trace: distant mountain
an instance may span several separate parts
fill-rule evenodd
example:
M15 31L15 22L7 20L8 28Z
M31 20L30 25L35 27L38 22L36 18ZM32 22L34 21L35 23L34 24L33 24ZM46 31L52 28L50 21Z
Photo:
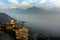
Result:
M16 20L5 13L0 13L0 21L2 23L6 23L11 21L9 20Z
M28 14L37 14L35 13L39 14L44 12L47 11L41 8L38 8L34 7L32 8L26 9L14 8L2 10L5 12L10 13L17 13Z
M9 9L1 10L1 12L13 13L24 14L41 14L44 13L42 14L49 13L60 13L60 8L55 7L48 10L46 10L41 8L31 7L33 8L26 9L14 8Z

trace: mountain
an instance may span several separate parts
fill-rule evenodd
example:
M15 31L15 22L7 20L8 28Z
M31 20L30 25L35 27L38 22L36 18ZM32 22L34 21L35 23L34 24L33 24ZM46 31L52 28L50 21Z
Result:
M5 13L0 13L0 21L2 23L6 23L11 21L9 20L16 20Z
M34 8L25 9L15 8L7 9L3 10L3 12L12 13L17 13L28 14L37 14L35 13L39 14L44 12L47 11L41 8L32 7Z
M52 13L60 13L60 8L55 7L48 10L46 10L41 8L31 7L33 8L26 9L14 8L1 10L1 12L13 13L24 14L39 14Z

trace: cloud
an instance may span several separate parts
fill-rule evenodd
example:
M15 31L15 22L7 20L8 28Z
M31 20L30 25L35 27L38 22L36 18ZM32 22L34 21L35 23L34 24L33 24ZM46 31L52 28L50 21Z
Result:
M60 7L60 0L56 0L53 4L54 6L59 7Z
M4 9L8 7L2 2L0 2L0 9Z
M11 3L14 4L18 4L17 0L7 0Z
M1 5L0 8L3 8L2 6L4 6L4 8L20 8L23 9L32 8L34 6L38 8L49 9L55 7L60 7L60 0L22 0L19 2L18 3L19 0L8 0L8 2L12 3L7 5L8 4L4 4L4 2L1 2L0 5Z
M35 6L38 8L49 9L53 8L54 7L59 7L60 9L60 0L51 0L47 1L41 1L41 2L36 4Z
M17 6L13 5L12 8L18 8L25 9L30 8L34 6L38 8L49 9L53 7L57 4L57 3L55 5L55 2L57 2L56 0L24 0L20 3L19 4L18 0L13 0L13 1L11 0L9 1L11 2L12 1L12 5L14 2L16 5ZM54 5L54 6L53 6L53 5Z
M0 7L1 11L3 9L15 8L17 8L17 6L13 4L6 4L8 5L4 4L6 3L0 2Z
M46 3L47 0L40 0L40 4Z
M25 1L23 2L19 5L19 8L25 9L33 7L33 4L29 3Z

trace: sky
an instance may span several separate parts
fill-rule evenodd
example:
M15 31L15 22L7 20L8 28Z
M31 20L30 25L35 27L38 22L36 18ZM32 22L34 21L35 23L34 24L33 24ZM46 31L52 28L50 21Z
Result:
M4 9L15 8L19 8L23 9L32 8L34 6L38 8L43 8L46 9L44 8L49 9L53 7L60 7L59 3L60 5L60 0L0 0L0 9Z
M60 37L60 0L0 0L0 12L3 12L14 18L18 20L18 21L23 20L27 22L28 27L30 27L36 30L36 31L39 30L40 30L45 33L51 35L49 36L53 36L57 37L55 36Z

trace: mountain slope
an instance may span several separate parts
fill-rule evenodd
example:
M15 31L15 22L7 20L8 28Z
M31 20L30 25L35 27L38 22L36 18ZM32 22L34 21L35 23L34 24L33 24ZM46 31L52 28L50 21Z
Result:
M0 13L0 22L2 23L6 23L11 21L9 20L15 20L15 19L4 13Z

